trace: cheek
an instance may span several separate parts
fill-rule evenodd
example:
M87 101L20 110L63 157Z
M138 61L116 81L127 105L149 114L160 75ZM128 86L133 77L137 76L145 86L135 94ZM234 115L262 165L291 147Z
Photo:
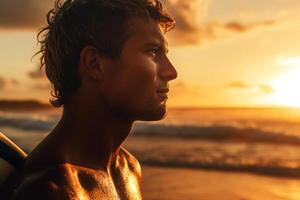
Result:
M157 80L157 64L150 59L140 56L139 58L137 57L129 59L126 63L124 61L117 66L119 70L114 71L109 81L108 86L109 90L107 96L110 102L116 106L118 105L122 105L126 107L133 107L140 108L153 103L155 100L158 81Z
M136 62L131 65L130 64L130 69L127 71L126 78L128 82L127 83L128 87L134 89L136 93L140 93L148 92L155 91L156 86L157 82L157 68L155 63L149 59L142 59L140 60L136 60Z

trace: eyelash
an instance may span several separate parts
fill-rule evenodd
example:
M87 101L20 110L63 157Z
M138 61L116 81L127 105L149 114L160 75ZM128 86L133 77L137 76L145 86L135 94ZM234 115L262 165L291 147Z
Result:
M152 50L151 48L148 52L152 53L156 55L158 52L159 54L160 49L161 50L163 49L154 48ZM169 51L167 49L163 51L165 52L163 53L168 54Z
M149 52L152 53L157 54L158 53L158 49L150 49Z

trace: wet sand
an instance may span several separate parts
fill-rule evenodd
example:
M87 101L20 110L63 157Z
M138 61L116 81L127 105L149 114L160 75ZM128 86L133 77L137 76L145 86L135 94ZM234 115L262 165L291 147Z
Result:
M143 196L145 200L300 200L300 180L295 179L279 178L258 175L245 173L226 172L192 169L157 167L142 165L143 175Z

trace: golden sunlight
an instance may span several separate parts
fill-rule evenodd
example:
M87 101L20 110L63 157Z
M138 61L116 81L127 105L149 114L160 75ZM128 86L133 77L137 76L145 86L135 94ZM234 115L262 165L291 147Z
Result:
M289 69L284 73L274 78L274 79L271 84L271 85L275 92L274 93L270 98L271 103L278 104L276 105L281 105L293 107L300 107L300 88L299 90L300 84L300 57L290 57L286 58L280 58L278 63L287 68Z

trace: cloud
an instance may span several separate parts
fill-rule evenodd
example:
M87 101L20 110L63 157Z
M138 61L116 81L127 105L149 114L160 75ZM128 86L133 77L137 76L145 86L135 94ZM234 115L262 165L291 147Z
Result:
M28 29L37 28L41 26L45 20L46 14L54 5L54 0L25 0L0 0L0 27L5 28L23 28ZM195 8L195 4L199 3L199 0L189 0L188 2L182 1L177 1L167 0L163 2L164 6L169 10L176 19L177 25L178 30L192 31L192 32L196 30L196 27L191 19L195 19L195 15L196 13Z
M197 29L197 27L194 22L196 21L190 19L196 19L196 12L195 7L197 6L193 6L198 2L197 0L181 1L171 2L173 1L167 0L169 1L165 1L165 6L168 11L169 12L170 12L172 17L176 19L176 27L178 30L191 31L196 31Z
M248 92L253 92L257 93L270 94L275 92L275 91L270 85L264 84L258 84L250 85L245 82L241 81L234 81L229 83L224 87L231 89L246 90Z
M206 41L218 39L223 38L229 35L243 33L251 30L256 28L270 26L275 24L275 21L270 20L266 21L261 21L249 23L242 23L238 21L228 21L230 22L214 21L200 22L201 18L199 19L200 12L207 12L205 8L199 9L197 5L204 2L200 0L180 1L173 1L169 0L165 2L165 4L167 9L176 22L176 28L169 33L170 37L170 43L177 46L192 45L198 44Z
M46 78L46 74L45 73L44 68L40 69L39 65L36 69L28 72L28 76L32 79L36 80L37 79L44 79Z
M275 92L275 91L271 86L263 84L261 84L260 86L259 84L259 88L262 93L266 94L270 94Z
M170 39L174 45L178 46L191 45L199 44L205 41L209 41L219 39L226 38L226 37L247 32L257 28L265 27L274 25L276 21L266 21L256 22L245 24L235 21L225 23L221 22L212 21L204 24L200 24L196 29L189 30L179 29L178 31L177 26L170 34Z
M44 90L42 91L46 90L50 90L49 91L51 90L51 86L50 83L35 83L32 88L35 89L40 90Z
M19 81L15 79L11 79L11 84L16 86L21 84L19 82Z
M35 29L41 27L45 19L47 12L52 8L54 4L54 0L25 0L0 0L0 27L10 29ZM177 32L184 32L185 36L197 32L198 27L194 20L197 18L196 4L200 2L199 0L179 1L165 0L163 4L176 20L176 26Z
M43 23L46 14L53 4L54 0L25 0L27 1L21 0L0 0L0 28L15 29L15 28L22 29L30 29L40 27Z
M177 45L189 44L198 43L199 35L199 24L196 19L197 19L197 15L196 4L201 2L198 0L180 1L175 1L167 0L164 4L166 8L166 9L175 20L176 22L176 28L169 33L170 37L171 43L175 43Z
M176 28L169 33L168 32L170 42L172 45L179 46L200 44L204 41L214 40L216 39L223 38L229 34L246 32L257 27L274 25L274 21L264 21L246 24L243 24L238 21L224 22L211 21L209 22L200 22L202 15L206 14L207 10L205 4L208 4L209 0L191 0L187 1L177 0L165 0L163 3L167 10L176 21ZM36 29L42 26L47 12L54 6L54 0L9 0L0 0L0 28L11 29Z
M199 86L193 86L193 87L189 85L183 81L181 80L177 80L173 85L173 87L171 87L171 92L174 96L176 93L177 97L179 94L180 96L184 95L188 95L192 96L200 94L199 93Z
M274 21L268 20L269 21L254 22L256 23L243 24L236 22L230 22L226 24L223 25L223 28L237 32L244 32L257 27L266 26L274 25L275 23Z
M7 79L3 77L0 77L0 90L4 90L16 88L14 87L17 86L20 84L18 80L14 79Z
M237 89L248 89L248 87L249 87L247 83L240 81L236 81L232 82L226 85L226 88Z
M201 85L196 85L185 82L182 80L178 79L171 83L170 87L169 100L168 104L172 107L184 106L184 107L188 106L201 105L201 103L206 103L207 101L211 101L211 99L207 100L210 96L211 97L210 93L207 93L205 86ZM211 91L211 89L208 90Z
M46 76L44 68L40 69L40 67L38 66L33 70L28 72L28 77L33 81L33 85L31 87L32 89L44 91L46 90L49 91L51 90L51 85L49 81Z
M6 87L6 83L4 79L5 78L0 77L0 90L4 89L5 85Z
M225 24L224 23L222 28L225 29L230 30L236 32L245 32L251 30L255 28L269 26L275 25L276 23L277 22L270 20L266 20L268 21L263 21L250 23L246 24L235 22L230 22Z

